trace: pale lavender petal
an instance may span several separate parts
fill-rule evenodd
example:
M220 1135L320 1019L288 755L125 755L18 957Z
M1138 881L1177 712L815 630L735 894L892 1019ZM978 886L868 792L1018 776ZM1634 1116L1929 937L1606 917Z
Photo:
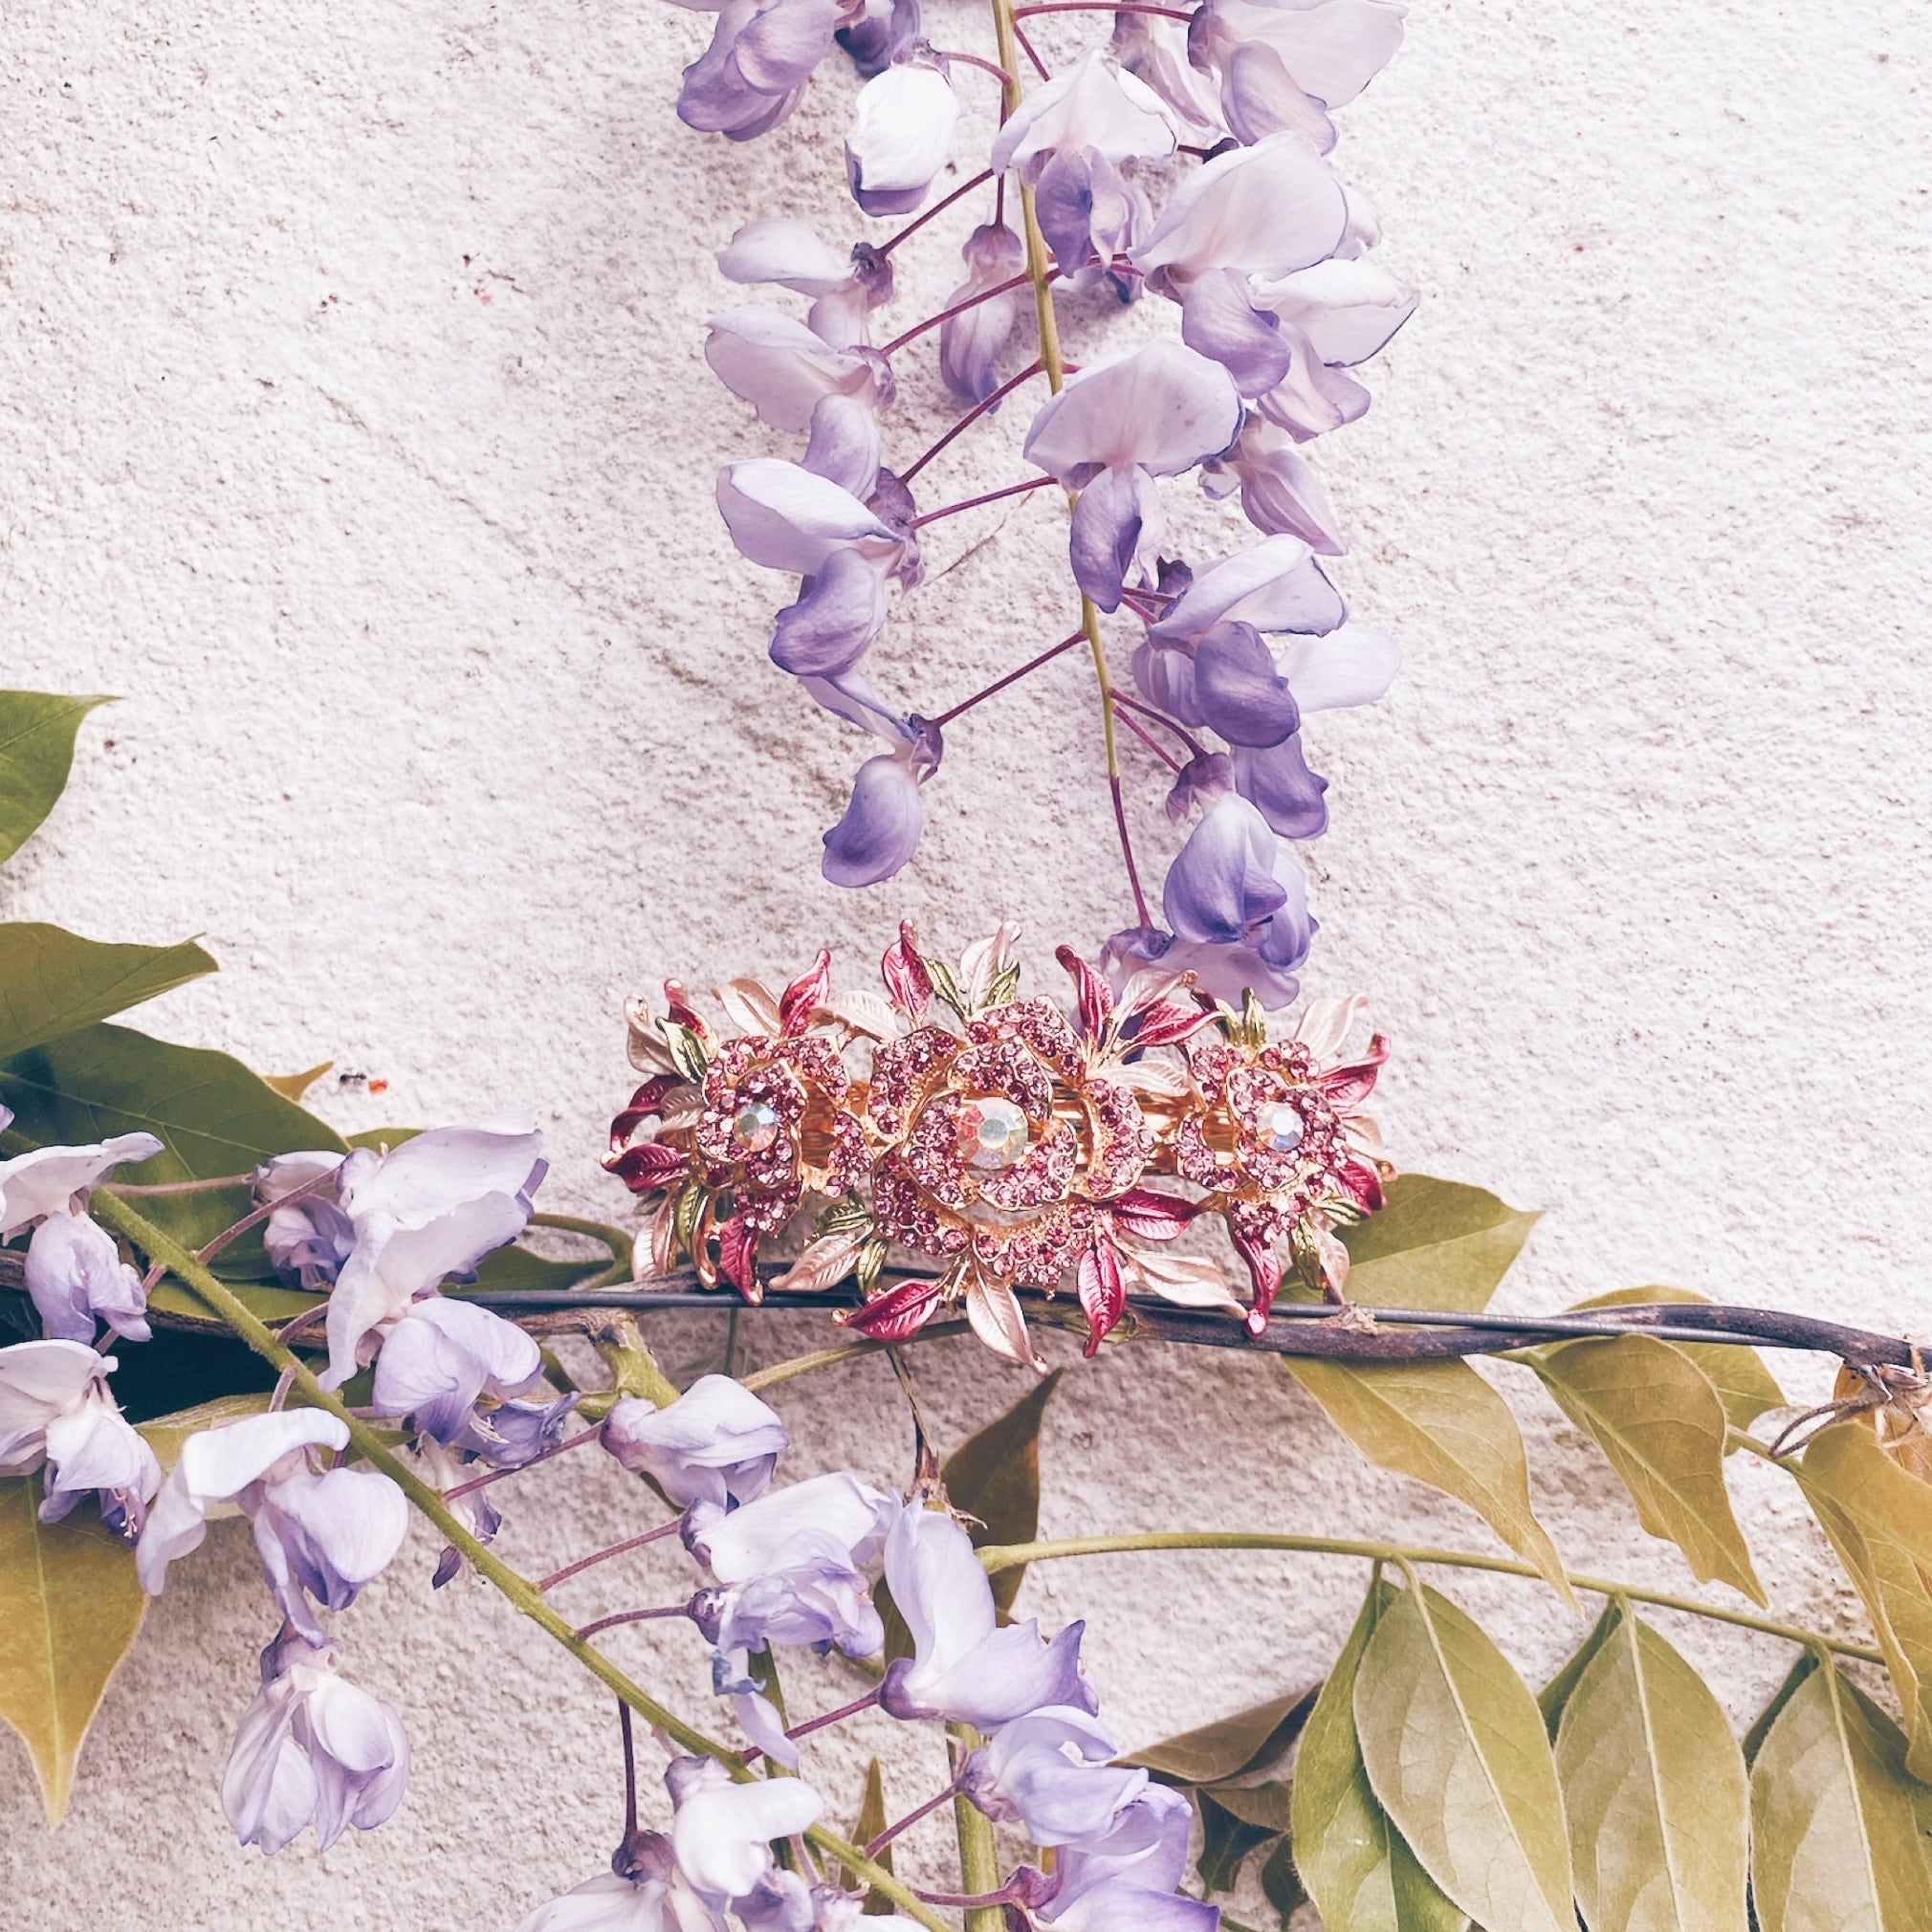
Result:
M1117 358L1087 366L1039 410L1023 449L1026 458L1071 488L1081 488L1104 469L1137 465L1155 475L1176 474L1229 447L1241 425L1240 398L1225 369L1179 342L1163 339Z
M613 1406L604 1429L603 1445L630 1472L649 1476L676 1507L703 1501L723 1508L751 1503L765 1492L778 1457L789 1444L789 1437L778 1414L735 1379L707 1374L663 1410L632 1396Z
M1234 788L1257 807L1273 831L1284 837L1305 839L1319 836L1327 827L1328 813L1324 796L1328 781L1310 770L1306 760L1298 735L1275 746L1259 750L1237 749L1229 758Z
M448 1443L471 1423L477 1399L486 1394L499 1400L524 1393L542 1373L538 1343L513 1323L475 1304L432 1296L416 1304L385 1338L376 1363L372 1402L380 1415L412 1418L417 1429Z
M838 1649L847 1656L870 1656L884 1647L883 1623L871 1600L867 1579L842 1540L823 1530L802 1529L788 1537L769 1560L769 1570L727 1592L714 1615L714 1641L724 1650L757 1650L775 1644Z
M1110 51L1119 67L1147 83L1190 133L1218 137L1223 132L1216 89L1189 60L1186 26L1144 14L1115 13Z
M1371 260L1330 259L1257 286L1254 296L1285 320L1302 327L1319 360L1328 365L1352 366L1379 352L1407 320L1417 305L1418 296Z
M1150 639L1135 649L1132 665L1137 686L1148 700L1181 724L1197 727L1204 722L1195 692L1193 656L1184 648L1165 647L1161 641Z
M766 1572L790 1540L805 1532L823 1534L849 1552L860 1568L876 1554L895 1506L889 1499L845 1472L835 1472L770 1492L727 1514L709 1516L694 1509L686 1535L691 1549L725 1584L742 1583Z
M1114 1768L1108 1762L1118 1749L1091 1715L1079 1707L1049 1707L1025 1714L999 1727L987 1744L969 1754L962 1772L962 1789L977 1808L998 1821L1019 1823L1033 1845L1057 1847L1105 1837L1125 1807L1134 1802L1150 1782L1144 1768Z
M862 351L831 349L804 322L760 304L746 304L710 319L705 349L706 362L730 390L753 405L759 417L774 427L794 431L807 429L822 400L832 395L862 396L872 402L878 396L881 371L878 360Z
M1176 775L1163 805L1172 823L1182 824L1197 809L1205 811L1228 790L1234 788L1233 766L1229 753L1201 753L1192 756Z
M1188 284L1182 296L1181 334L1186 344L1226 367L1243 397L1257 396L1276 387L1289 372L1292 351L1282 341L1281 323L1273 313L1257 308L1250 299L1247 276L1233 269L1208 272Z
M486 1196L499 1193L520 1199L527 1213L547 1167L541 1156L542 1137L526 1114L432 1130L417 1134L384 1153L360 1148L341 1165L339 1195L345 1211L356 1220L382 1215L403 1227L419 1227Z
M783 95L801 86L828 52L841 11L833 0L766 0L736 38L733 55L738 71L751 86L768 95Z
M330 1610L341 1610L394 1558L407 1532L409 1511L402 1492L388 1477L376 1472L337 1467L318 1476L306 1468L270 1482L254 1514L254 1540L272 1589L289 1620L313 1642L320 1637L302 1592Z
M42 1216L67 1212L75 1197L100 1182L118 1164L142 1162L161 1153L165 1144L151 1133L133 1132L85 1146L44 1146L0 1162L0 1240L9 1239Z
M451 1447L480 1459L494 1468L519 1468L560 1441L565 1424L581 1399L581 1393L574 1391L551 1400L513 1399L472 1418L467 1428L453 1439ZM487 1492L476 1492L479 1499L487 1498Z
M1294 536L1323 555L1338 556L1346 553L1336 514L1315 472L1295 448L1292 439L1264 418L1252 414L1230 451L1202 469L1202 488L1216 499L1240 490L1242 511L1251 524L1264 534Z
M964 1528L946 1512L932 1510L915 1502L900 1506L885 1542L885 1573L895 1606L914 1641L916 1661L923 1684L928 1674L942 1674L995 1629L997 1618L990 1582Z
M317 1784L306 1754L293 1738L292 1723L297 1693L291 1682L266 1684L244 1714L223 1776L221 1791L222 1808L241 1845L255 1843L270 1856L290 1843L309 1822L316 1809Z
M1276 52L1300 87L1331 110L1352 101L1397 51L1402 36L1405 8L1398 0L1211 0L1204 11L1228 45L1264 45Z
M1388 690L1400 669L1400 648L1394 637L1370 627L1350 623L1324 637L1297 639L1284 650L1279 664L1304 712L1358 706L1378 700Z
M830 676L801 675L801 685L823 709L894 745L911 747L921 742L920 721L897 713L887 706L862 672L850 670ZM936 741L932 762L937 763Z
M1289 895L1275 874L1276 840L1255 806L1236 795L1222 799L1197 824L1167 873L1162 902L1169 926L1179 939L1215 944L1234 944L1246 940L1252 929L1272 917Z
M894 754L881 754L864 762L856 774L848 805L840 821L823 834L823 876L831 884L853 889L877 884L895 875L914 855L923 831L923 805L920 793L921 775L910 758Z
M832 677L851 670L865 655L886 622L888 604L884 571L853 548L834 550L815 576L801 581L800 599L779 611L768 654L780 669L799 676Z
M886 69L862 88L845 147L848 180L855 200L868 216L911 213L924 201L933 179L946 163L959 113L959 101L946 74L936 65L909 60Z
M843 290L854 277L850 254L824 243L808 224L789 217L769 217L751 222L738 229L716 257L721 274L739 284L775 284L807 296L823 296Z
M1251 144L1285 130L1302 138L1322 154L1330 152L1336 140L1335 127L1321 104L1299 86L1279 53L1266 43L1248 40L1231 49L1222 66L1220 102L1227 125L1239 141Z
M1307 544L1291 536L1276 536L1201 571L1148 634L1157 642L1178 643L1200 638L1223 622L1244 623L1262 632L1327 632L1339 626L1347 616L1344 602L1310 556Z
M326 1676L313 1686L296 1726L298 1737L304 1732L318 1782L317 1824L319 1850L326 1850L347 1824L364 1831L376 1828L393 1814L404 1795L409 1765L408 1743L394 1707L337 1677Z
M1258 748L1279 745L1299 729L1300 715L1293 693L1258 631L1246 624L1225 623L1216 626L1199 643L1195 653L1194 679L1196 697L1204 722L1233 746Z
M1036 192L1036 214L1066 288L1079 293L1096 285L1108 273L1107 265L1128 241L1135 206L1126 183L1096 148L1051 155L1041 173Z
M102 1383L115 1363L82 1343L65 1338L33 1340L0 1349L0 1477L25 1474L39 1466L44 1454L46 1430L52 1421L77 1409Z
M753 1745L772 1761L796 1771L801 1760L801 1744L785 1736L784 1721L772 1701L759 1691L738 1691L731 1697L734 1715Z
M1133 251L1134 264L1176 286L1213 269L1235 268L1248 274L1280 276L1327 257L1342 239L1348 216L1342 187L1312 145L1297 135L1284 133L1213 159L1178 185L1146 241Z
M701 1899L717 1909L750 1893L772 1865L769 1841L803 1832L823 1814L823 1801L810 1784L797 1777L740 1784L707 1781L689 1790L677 1809L670 1835L680 1872Z
M44 1499L39 1511L41 1521L55 1521L67 1514L82 1495L97 1490L102 1499L102 1515L140 1527L144 1506L163 1483L160 1463L146 1441L128 1424L101 1389L80 1406L48 1423L45 1439L47 1465Z
M34 1232L24 1264L25 1284L48 1335L73 1341L91 1342L98 1319L104 1320L117 1335L143 1342L150 1338L140 1274L121 1259L115 1240L87 1216L62 1214L48 1217Z
M872 494L880 467L881 440L877 405L871 393L831 392L821 398L812 410L807 447L801 459L802 467L838 484L863 501Z
M1181 940L1157 928L1135 928L1113 933L1105 944L1104 957L1109 981L1118 989L1133 973L1153 965L1165 973L1193 972L1198 992L1240 1007L1245 990L1253 990L1266 1010L1275 1012L1292 1003L1299 994L1299 983L1292 971L1282 971L1265 961L1254 947Z
M991 151L991 165L997 173L1015 167L1029 184L1037 179L1049 154L1091 148L1115 165L1131 158L1158 159L1174 152L1176 138L1159 96L1137 77L1115 69L1102 49L1093 49L1075 65L1032 91L1003 124Z
M1098 1700L1083 1673L1079 1654L1085 1624L1070 1623L1049 1640L1043 1638L1036 1619L992 1631L943 1673L922 1671L903 1658L889 1666L882 1704L896 1717L936 1716L988 1730L1046 1705L1070 1704L1091 1712Z
M757 457L728 466L720 474L716 498L736 547L750 561L805 576L815 574L834 549L852 544L866 545L875 555L888 555L898 547L895 536L879 518L848 492L795 463Z
M1142 574L1166 532L1157 487L1145 470L1131 465L1103 471L1081 489L1072 516L1069 534L1069 559L1077 585L1103 612L1118 608L1127 583Z
M1342 370L1325 365L1315 354L1306 333L1296 323L1283 323L1282 338L1291 356L1288 373L1277 387L1253 401L1257 411L1303 442L1357 421L1370 407L1370 391Z

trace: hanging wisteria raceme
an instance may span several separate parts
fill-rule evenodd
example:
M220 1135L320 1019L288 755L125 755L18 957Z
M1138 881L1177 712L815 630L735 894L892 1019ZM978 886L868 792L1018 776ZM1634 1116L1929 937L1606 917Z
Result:
M1350 618L1317 558L1344 554L1339 520L1301 447L1362 415L1370 396L1351 371L1381 349L1413 311L1416 296L1370 258L1379 223L1331 164L1335 111L1354 99L1396 50L1405 9L1394 0L1204 0L1197 7L993 4L989 52L933 47L913 0L731 0L705 55L686 72L677 110L692 127L744 142L783 122L836 43L864 76L845 146L845 177L863 216L914 219L881 238L831 242L793 218L756 218L738 229L717 258L729 280L809 297L803 318L758 301L715 316L705 347L711 367L767 425L805 438L796 461L758 456L725 466L717 500L739 552L800 582L773 625L769 656L819 703L880 741L857 768L846 811L824 837L823 875L852 888L889 879L914 856L923 829L922 789L942 768L944 727L964 711L1084 643L1096 670L1106 775L1133 917L1103 948L1116 978L1143 965L1192 966L1208 987L1289 1004L1314 927L1294 843L1326 829L1326 782L1306 760L1301 727L1308 713L1375 701L1397 672L1394 640ZM893 588L919 584L925 527L1050 484L1068 493L1069 635L978 692L930 715L881 695L866 662L889 628ZM964 277L938 311L874 341L873 313L893 299L893 251L948 209L961 225ZM1146 293L1171 305L1172 332L1076 370L1061 355L1058 302L1131 303ZM911 455L887 445L903 356L935 337L939 376L966 409L931 449ZM1123 794L1123 739L1164 787L1168 818L1190 830L1153 908L1132 851ZM1192 473L1211 498L1236 500L1262 540L1224 557L1185 559L1172 548L1166 491ZM962 95L985 71L999 86L999 124L980 170L935 203L933 183L956 163ZM933 504L918 478L934 456L977 425L989 488ZM1109 18L1111 38L1050 68L1027 34L1031 16ZM1026 420L1019 481L983 428L1009 397ZM1243 853L1241 886L1203 894L1198 874ZM1131 656L1131 691L1115 686L1109 648Z

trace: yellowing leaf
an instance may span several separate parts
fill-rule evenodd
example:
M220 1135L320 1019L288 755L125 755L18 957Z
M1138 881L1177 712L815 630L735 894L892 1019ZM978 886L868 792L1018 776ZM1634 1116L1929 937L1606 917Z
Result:
M265 1084L288 1101L298 1103L311 1086L334 1067L334 1061L319 1064L302 1072L280 1076L263 1076Z
M112 1674L139 1632L146 1600L137 1582L132 1552L95 1517L77 1512L60 1524L43 1525L37 1519L38 1484L28 1478L0 1479L0 1717L25 1740L35 1766L50 1825L58 1826L65 1813L79 1749Z
M216 969L216 962L192 941L167 947L98 943L45 923L12 922L0 924L0 1059L10 1058L78 1030Z
M1181 1785L1213 1784L1266 1769L1283 1758L1301 1731L1315 1699L1312 1691L1289 1693L1118 1759L1117 1764L1144 1767L1166 1781Z
M1585 1639L1537 1694L1537 1701L1550 1743L1554 1745L1563 1711L1586 1670L1617 1627L1621 1614L1614 1602L1608 1600L1597 1623Z
M1383 1210L1341 1231L1351 1261L1348 1290L1350 1299L1368 1306L1426 1308L1472 1312L1482 1309L1520 1251L1540 1215L1511 1208L1482 1189L1409 1173L1390 1183Z
M1592 1932L1745 1932L1748 1799L1744 1759L1724 1714L1696 1671L1655 1631L1633 1616L1620 1615L1580 1677L1563 1710L1555 1750L1575 1869L1577 1898Z
M1575 1606L1559 1555L1530 1506L1526 1454L1515 1419L1501 1396L1464 1361L1350 1365L1318 1358L1283 1357L1284 1365L1356 1447L1377 1464L1432 1485L1477 1510L1509 1548L1537 1568L1567 1601Z
M1739 1345L1678 1342L1672 1344L1692 1359L1712 1379L1733 1428L1745 1431L1764 1413L1789 1406L1783 1392L1758 1350ZM1676 1303L1709 1305L1709 1298L1686 1289L1653 1284L1610 1292L1577 1303L1570 1312L1582 1313L1602 1308Z
M1398 1595L1393 1585L1378 1580L1372 1591L1308 1716L1295 1766L1290 1810L1292 1855L1296 1872L1318 1910L1326 1932L1466 1932L1468 1916L1451 1903L1426 1875L1378 1802L1368 1779L1356 1732L1353 1702L1360 1663L1378 1616Z
M1766 1600L1728 1499L1723 1469L1727 1423L1723 1405L1704 1372L1672 1344L1635 1334L1572 1341L1525 1355L1568 1416L1598 1443L1628 1488L1645 1531L1678 1544L1699 1580L1727 1583L1760 1604Z
M0 692L0 862L11 856L45 818L64 789L70 773L75 740L80 722L96 705L113 701L101 696L73 696L16 691Z
M1753 1903L1762 1932L1932 1932L1932 1875L1921 1848L1912 1791L1903 1768L1903 1740L1894 1724L1836 1671L1808 1657L1801 1661L1754 1758L1751 1779Z
M1356 1678L1352 1706L1361 1752L1373 1793L1439 1890L1489 1932L1574 1932L1571 1874L1562 1798L1551 1752L1535 1701L1513 1668L1477 1625L1439 1593L1425 1588L1403 1591L1378 1616Z
M1792 1468L1815 1514L1865 1605L1906 1718L1913 1774L1932 1777L1932 1488L1886 1453L1869 1427L1847 1421L1820 1431Z

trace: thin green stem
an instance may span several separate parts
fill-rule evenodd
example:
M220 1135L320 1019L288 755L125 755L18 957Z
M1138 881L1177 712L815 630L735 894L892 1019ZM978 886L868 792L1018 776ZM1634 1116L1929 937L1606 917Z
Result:
M131 1199L188 1195L218 1190L247 1188L252 1184L252 1174L155 1184L139 1184L121 1182L99 1183L99 1191Z
M1460 1568L1538 1580L1542 1573L1532 1566L1511 1559L1437 1548L1301 1535L1232 1531L1174 1531L1134 1533L984 1547L978 1553L989 1573L1055 1558L1162 1549L1250 1549L1349 1556L1373 1562ZM1571 1587L1608 1597L1620 1596L1725 1623L1802 1645L1821 1644L1842 1656L1878 1664L1885 1660L1876 1649L1824 1636L1797 1626L1611 1579L1565 1571Z
M691 1725L647 1693L560 1617L531 1582L497 1557L448 1507L442 1496L390 1451L381 1436L320 1386L316 1377L231 1291L187 1251L122 1199L96 1195L95 1216L171 1271L258 1354L290 1376L310 1403L341 1419L359 1455L396 1483L409 1503L469 1561L473 1570L561 1646L628 1707L685 1749L719 1762L736 1781L749 1781L753 1774L735 1751ZM911 1889L838 1833L816 1825L805 1835L858 1878L891 1899L900 1912L933 1932L953 1931L922 1904Z

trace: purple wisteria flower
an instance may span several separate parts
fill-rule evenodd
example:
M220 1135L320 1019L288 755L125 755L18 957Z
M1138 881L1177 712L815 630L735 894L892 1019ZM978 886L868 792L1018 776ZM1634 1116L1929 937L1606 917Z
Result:
M813 334L831 349L857 348L867 343L869 312L890 298L894 281L889 261L873 246L861 242L844 256L824 242L806 223L784 217L770 217L743 225L717 256L720 273L738 284L779 286L813 298L806 321Z
M735 1378L706 1374L664 1409L635 1397L624 1397L613 1406L604 1426L603 1444L627 1470L652 1479L674 1507L701 1504L728 1512L765 1494L779 1456L791 1440L777 1414Z
M728 1932L725 1921L694 1896L678 1868L669 1836L659 1833L642 1831L630 1838L613 1860L613 1870L600 1874L537 1908L519 1922L516 1932Z
M333 1284L355 1246L355 1227L330 1187L290 1200L287 1197L313 1186L340 1170L345 1155L318 1150L277 1155L256 1169L252 1179L256 1204L273 1207L262 1228L263 1242L272 1263L284 1280L309 1290L324 1289Z
M548 1168L541 1156L541 1136L524 1121L508 1118L428 1131L384 1153L358 1148L343 1160L338 1173L337 1198L354 1229L354 1245L341 1265L327 1306L326 1328L330 1360L322 1386L337 1389L376 1352L382 1336L403 1320L414 1303L448 1280L471 1277L483 1257L516 1238L527 1223L535 1193Z
M885 1571L893 1600L914 1640L915 1655L889 1664L880 1700L883 1709L901 1719L941 1717L989 1729L1047 1706L1068 1706L1090 1713L1098 1703L1081 1667L1079 1650L1085 1624L1069 1624L1049 1640L1042 1637L1037 1620L999 1627L989 1580L964 1528L950 1516L915 1501L901 1507L885 1543Z
M313 1821L319 1851L327 1851L348 1827L368 1831L388 1820L403 1799L409 1767L409 1746L394 1707L337 1676L338 1646L311 1643L292 1630L261 1653L262 1688L241 1721L222 1784L222 1807L242 1846L254 1843L268 1855L280 1851Z
M863 212L873 217L911 213L925 200L933 181L946 163L961 107L943 61L922 44L907 50L861 89L845 144L845 162L850 190Z
M1188 1799L1178 1790L1150 1784L1123 1811L1106 1838L1062 1850L1052 1875L1028 1890L1027 1903L1038 1920L1061 1932L1213 1932L1220 1918L1217 1907L1177 1895L1187 1868L1193 1811Z
M1040 226L1067 285L1076 290L1092 287L1109 274L1114 257L1129 248L1151 217L1146 195L1121 168L1171 156L1176 145L1175 132L1158 95L1133 75L1120 70L1097 48L1069 69L1041 85L1006 119L993 145L990 164L997 174L1011 170L1034 191Z
M256 1546L270 1588L289 1623L315 1646L326 1640L309 1601L340 1611L394 1558L407 1531L408 1507L399 1487L380 1472L316 1466L315 1450L346 1448L348 1426L324 1411L274 1411L189 1436L148 1517L136 1554L141 1586L152 1596L161 1593L170 1563L198 1548L206 1536L208 1511L217 1504L233 1503L252 1521Z
M163 1479L159 1463L149 1445L125 1420L107 1390L106 1377L118 1364L77 1341L57 1338L21 1343L0 1350L0 1477L25 1476L45 1468L44 1496L37 1514L42 1522L60 1521L91 1491L98 1492L102 1520L123 1535L137 1532Z
M809 1783L798 1777L737 1783L714 1760L674 1759L667 1774L676 1807L670 1838L678 1869L695 1896L713 1910L738 1910L775 1872L770 1843L803 1832L823 1815L825 1802Z
M1021 292L988 295L1018 276L1024 268L1024 247L1020 235L1005 224L984 224L972 231L960 251L968 271L967 280L953 290L943 306L946 310L961 309L941 323L938 366L947 387L960 399L973 404L984 403L998 386L994 370L1012 335L1021 310Z
M1220 111L1231 133L1241 143L1256 143L1284 130L1293 130L1326 153L1336 138L1328 111L1350 103L1393 56L1401 40L1405 9L1400 0L1313 0L1313 4L1270 5L1270 0L1204 0L1195 12L1186 40L1193 66L1218 81Z
M26 1284L47 1336L76 1342L92 1342L99 1319L122 1340L146 1341L150 1336L140 1275L121 1261L112 1238L86 1215L88 1194L121 1163L144 1161L163 1152L163 1142L148 1132L133 1132L90 1145L42 1147L0 1162L0 1241L34 1226L25 1263ZM0 1106L0 1130L11 1123L12 1111Z
M1165 532L1154 477L1176 474L1227 449L1240 428L1241 406L1236 385L1223 368L1180 343L1158 340L1130 354L1085 368L1037 413L1025 443L1025 457L1080 494L1068 540L1073 574L1081 589L1106 611L1118 607L1128 583L1143 579Z
M844 22L845 9L836 0L699 0L692 10L715 11L718 20L710 45L702 56L685 71L677 107L678 117L696 131L720 133L736 142L752 139L781 123L794 111L816 66L830 52L835 33Z
M1114 1767L1109 1762L1119 1749L1089 1712L1079 1708L1050 1706L1022 1715L999 1726L988 1743L968 1754L961 1771L960 1788L977 1808L997 1820L1019 1823L1035 1845L1060 1847L1104 1838L1113 1829L1119 1814L1138 1798L1149 1783L1145 1769Z
M527 1393L542 1379L541 1356L537 1343L515 1324L486 1308L432 1293L415 1302L384 1337L376 1363L372 1400L378 1415L410 1419L416 1429L446 1443L453 1442L478 1422L477 1403L486 1396L495 1405Z

